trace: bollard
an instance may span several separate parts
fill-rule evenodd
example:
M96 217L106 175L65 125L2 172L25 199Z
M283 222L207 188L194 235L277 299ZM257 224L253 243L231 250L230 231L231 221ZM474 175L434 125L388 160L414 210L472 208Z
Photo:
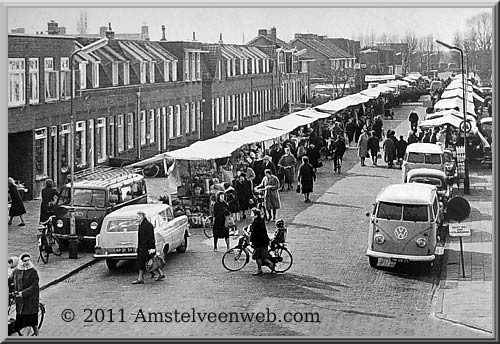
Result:
M70 236L68 243L69 260L70 259L77 259L78 257L79 241L77 236Z

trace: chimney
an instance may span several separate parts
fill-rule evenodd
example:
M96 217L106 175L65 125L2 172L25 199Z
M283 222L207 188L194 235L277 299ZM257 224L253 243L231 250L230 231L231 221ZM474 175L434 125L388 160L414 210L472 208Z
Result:
M114 31L112 31L111 24L111 22L109 22L109 26L107 31L106 32L106 36L109 40L114 39Z
M143 25L142 27L141 25L141 40L149 40L149 32L148 34L149 29L147 25Z
M258 36L262 36L267 37L267 29L259 29L258 32Z
M162 25L161 28L162 32L162 36L161 41L166 41L165 30L166 30L165 25Z
M58 23L53 20L51 20L48 24L48 34L51 35L57 35L58 33Z
M276 28L273 26L271 29L271 37L270 37L273 44L276 45L277 39L277 35Z
M196 38L195 33L194 31L192 37L194 38L191 40L196 41Z
M99 33L100 31L99 36L102 37L106 37L106 35L107 27L105 26L101 26L99 29Z
M220 33L219 44L223 44L223 38L222 33Z

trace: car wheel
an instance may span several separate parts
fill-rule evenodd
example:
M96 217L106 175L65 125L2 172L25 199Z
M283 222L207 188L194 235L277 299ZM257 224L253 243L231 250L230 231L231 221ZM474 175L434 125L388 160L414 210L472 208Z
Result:
M184 239L182 245L176 248L176 250L178 253L182 253L186 252L188 243L188 240L187 235L184 235Z
M109 270L115 270L118 262L118 260L114 259L106 259L106 266L107 266Z
M369 259L369 263L371 267L375 268L377 267L378 259L377 257L371 257L370 255Z

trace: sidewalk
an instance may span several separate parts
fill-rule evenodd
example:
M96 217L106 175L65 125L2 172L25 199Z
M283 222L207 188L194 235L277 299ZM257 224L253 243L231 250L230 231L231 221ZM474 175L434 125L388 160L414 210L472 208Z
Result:
M39 209L41 200L25 201L24 203L27 213L23 216L26 224L25 228L17 226L19 222L19 218L14 218L13 225L8 226L8 257L14 256L18 257L25 252L30 254L40 277L40 281L39 285L42 290L55 283L56 283L70 275L81 270L94 262L93 253L87 252L78 252L78 259L68 259L68 251L64 251L61 256L49 255L48 263L44 264L41 260L38 261L39 254L37 237L39 224Z
M493 281L492 277L493 269L492 213L493 209L492 183L493 179L491 170L479 170L470 172L470 195L463 195L461 188L459 194L470 202L471 210L470 216L465 222L471 230L471 237L462 237L464 257L464 264L462 265L460 250L460 237L447 237L441 275L441 282L436 296L435 311L434 315L439 319L458 324L477 330L485 334L493 334ZM462 272L465 268L465 278Z

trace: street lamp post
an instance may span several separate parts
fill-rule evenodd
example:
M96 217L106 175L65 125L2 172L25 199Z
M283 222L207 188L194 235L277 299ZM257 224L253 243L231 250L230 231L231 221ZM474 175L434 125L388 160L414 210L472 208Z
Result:
M70 260L78 258L78 248L79 244L77 235L76 234L76 224L74 204L74 179L75 157L75 119L73 111L73 102L75 90L74 79L74 75L75 71L74 66L74 56L79 53L89 53L106 45L109 41L106 37L101 39L79 49L78 49L71 53L69 61L71 70L70 80L71 84L70 111L70 143L71 147L70 154L70 185L71 191L70 214L70 234L68 242L68 251Z
M466 105L467 99L467 77L465 74L464 55L463 50L458 47L450 45L441 41L436 40L437 43L449 49L458 51L460 53L461 59L462 84L463 98L463 117L464 149L464 194L470 194L470 183L468 166L467 161L467 109Z

